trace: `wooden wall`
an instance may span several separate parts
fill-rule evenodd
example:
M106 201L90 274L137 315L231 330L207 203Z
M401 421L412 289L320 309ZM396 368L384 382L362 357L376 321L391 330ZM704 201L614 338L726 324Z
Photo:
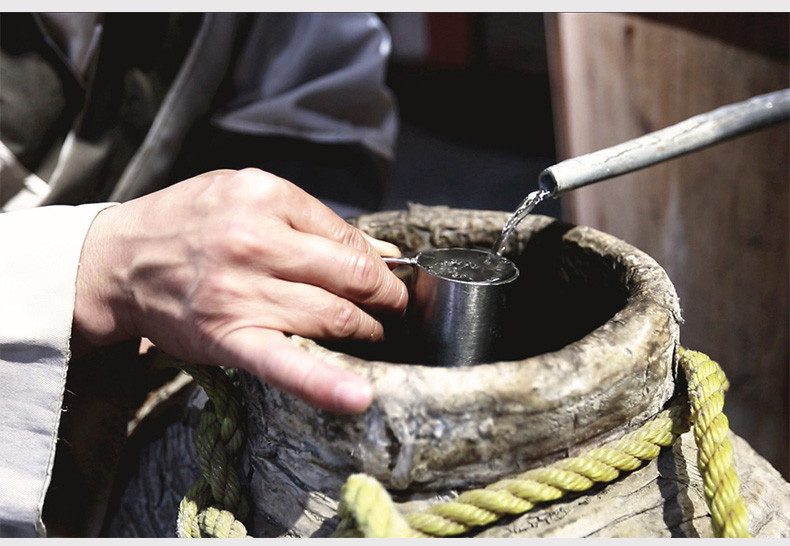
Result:
M644 170L567 193L561 200L568 219L618 236L650 254L665 268L679 292L685 322L681 328L681 344L706 353L723 366L731 384L724 408L732 429L790 479L790 353L788 221L789 156L788 123L783 123ZM788 14L713 14L552 14L546 20L558 160L607 147L727 104L744 100L756 95L788 87Z

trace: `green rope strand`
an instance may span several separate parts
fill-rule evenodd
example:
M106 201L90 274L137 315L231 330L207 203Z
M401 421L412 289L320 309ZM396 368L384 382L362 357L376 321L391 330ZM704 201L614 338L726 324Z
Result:
M180 503L177 521L177 533L180 538L195 538L204 537L227 538L248 536L243 522L249 511L249 504L242 492L236 467L239 453L244 444L245 435L240 396L234 383L237 370L225 370L219 367L198 365L176 359L158 351L155 358L158 365L178 368L189 374L205 391L209 399L202 410L195 434L194 442L201 474Z

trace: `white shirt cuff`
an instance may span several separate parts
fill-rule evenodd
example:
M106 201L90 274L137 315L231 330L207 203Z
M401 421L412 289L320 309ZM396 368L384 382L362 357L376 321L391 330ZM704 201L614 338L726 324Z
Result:
M0 536L42 536L46 534L41 513L52 470L66 376L75 297L75 284L82 244L96 214L115 203L102 203L76 206L50 206L0 214Z

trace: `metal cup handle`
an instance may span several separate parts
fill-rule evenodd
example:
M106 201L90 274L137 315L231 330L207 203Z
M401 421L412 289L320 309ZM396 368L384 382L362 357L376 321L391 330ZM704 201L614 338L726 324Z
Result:
M417 265L417 257L382 257L383 261L388 264L401 265Z

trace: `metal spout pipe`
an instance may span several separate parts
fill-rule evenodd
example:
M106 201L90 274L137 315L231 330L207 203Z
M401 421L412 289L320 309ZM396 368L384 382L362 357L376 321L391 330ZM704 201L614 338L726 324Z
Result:
M745 101L724 106L673 125L611 147L560 162L544 170L539 176L539 187L549 191L554 198L561 193L647 167L652 165L788 119L790 115L790 88L750 98Z

